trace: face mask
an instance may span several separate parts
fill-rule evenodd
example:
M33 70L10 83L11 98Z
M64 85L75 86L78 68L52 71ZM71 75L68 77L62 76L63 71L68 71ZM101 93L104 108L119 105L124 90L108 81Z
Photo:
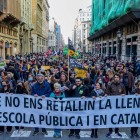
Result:
M21 85L17 85L17 88L20 89L21 89Z
M100 84L102 84L102 81L99 81Z
M2 85L3 88L7 86L6 85Z
M33 81L33 78L28 78L28 81Z
M51 73L46 74L49 76L50 74Z

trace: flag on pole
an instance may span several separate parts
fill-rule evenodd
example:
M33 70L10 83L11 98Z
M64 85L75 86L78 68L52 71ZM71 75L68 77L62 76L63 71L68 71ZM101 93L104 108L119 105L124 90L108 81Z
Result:
M72 56L76 54L75 51L74 47L73 46L72 42L69 38L68 41L68 46L69 52L69 56Z

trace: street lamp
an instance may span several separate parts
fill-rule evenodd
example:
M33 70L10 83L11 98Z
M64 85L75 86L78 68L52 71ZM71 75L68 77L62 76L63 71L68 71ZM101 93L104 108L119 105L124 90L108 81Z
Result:
M119 29L117 33L118 37L118 60L120 61L121 48L120 40L121 36L121 30Z

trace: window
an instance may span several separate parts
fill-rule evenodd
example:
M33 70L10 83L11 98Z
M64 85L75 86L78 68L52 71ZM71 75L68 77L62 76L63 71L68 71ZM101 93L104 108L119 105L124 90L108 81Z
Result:
M89 18L86 19L89 20Z
M83 20L84 22L84 17Z
M86 15L89 16L89 14Z
M90 12L90 9L89 10Z
M84 12L83 15L84 17Z
M7 0L4 0L4 8L6 9L7 4Z
M82 14L79 15L82 16Z

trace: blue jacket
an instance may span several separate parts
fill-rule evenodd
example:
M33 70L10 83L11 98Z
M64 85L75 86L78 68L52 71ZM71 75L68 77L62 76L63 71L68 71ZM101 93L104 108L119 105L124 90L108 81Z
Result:
M44 81L44 83L42 87L40 89L40 86L38 82L34 84L32 88L31 95L33 95L37 94L39 96L46 95L44 96L49 97L51 93L51 89L49 84L47 83L49 82Z
M56 92L52 92L50 96L50 97L54 98L55 97L61 98L65 98L65 94L63 93L59 93L61 94L57 96L55 93Z
M93 81L94 85L96 83L96 79L100 76L96 75L95 76ZM103 83L104 83L103 74L101 77Z
M2 88L2 79L0 75L0 88Z

